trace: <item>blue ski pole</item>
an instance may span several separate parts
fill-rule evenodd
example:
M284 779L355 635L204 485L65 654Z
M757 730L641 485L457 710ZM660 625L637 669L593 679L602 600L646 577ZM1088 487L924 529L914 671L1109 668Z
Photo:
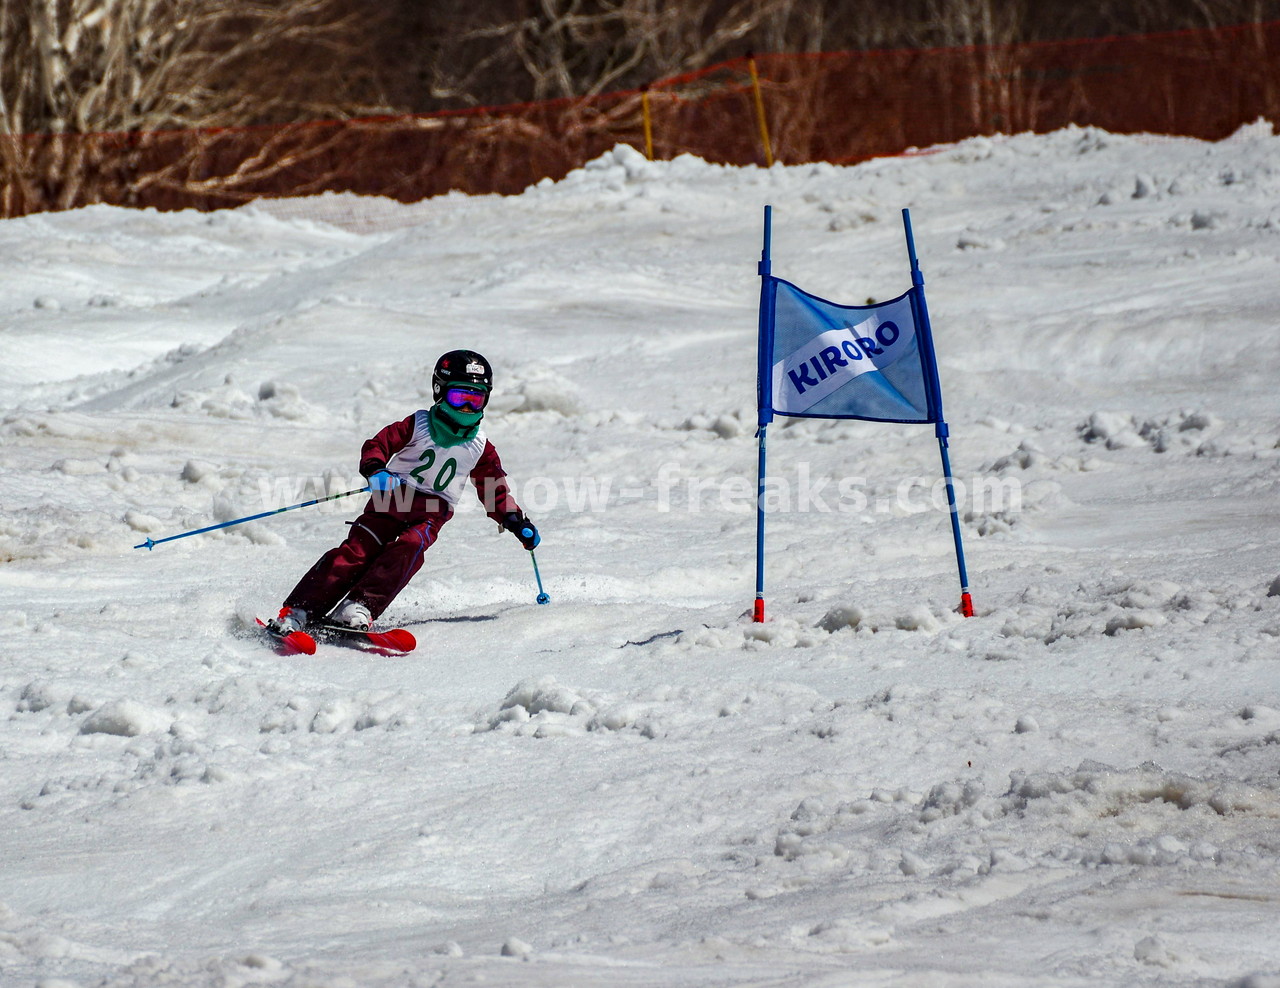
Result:
M544 591L536 558L532 549L530 548L529 553L533 566L539 592L536 599L536 603L542 605L550 602L550 596ZM521 533L524 538L532 538L534 534L532 529L526 528Z
M370 487L364 487L272 510L193 530L156 540L149 538L142 543L133 547L151 550L157 545L174 540L234 526L288 511L315 505L328 501L363 493L369 493Z

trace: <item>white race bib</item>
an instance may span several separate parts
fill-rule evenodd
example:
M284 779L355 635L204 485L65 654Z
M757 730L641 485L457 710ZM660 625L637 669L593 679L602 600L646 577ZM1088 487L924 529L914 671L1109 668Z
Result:
M387 465L388 470L403 477L406 483L417 490L439 496L451 505L456 505L461 492L484 451L487 439L482 428L471 440L455 446L441 447L432 440L429 427L429 410L419 410L415 415L414 432L410 442L390 459Z

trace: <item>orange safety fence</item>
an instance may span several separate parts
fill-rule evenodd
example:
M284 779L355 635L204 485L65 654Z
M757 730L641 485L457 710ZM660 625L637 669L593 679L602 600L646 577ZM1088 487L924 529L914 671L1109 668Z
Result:
M685 152L726 164L829 162L850 163L985 134L1050 131L1073 123L1121 133L1147 132L1219 139L1257 118L1280 119L1280 21L1213 30L965 48L767 55L736 59L634 91L464 111L238 128L92 134L0 135L0 215L7 217L97 203L168 209L217 209L257 199L345 191L412 202L455 189L470 193L516 193L545 177L556 179L621 142L666 159Z

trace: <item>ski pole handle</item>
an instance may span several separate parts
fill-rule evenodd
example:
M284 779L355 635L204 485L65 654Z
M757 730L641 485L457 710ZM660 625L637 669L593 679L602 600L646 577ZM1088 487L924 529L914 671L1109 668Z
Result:
M328 501L369 492L369 486L307 501L292 505L177 534L160 539L149 538L142 543L134 546L135 549L140 548L152 549L157 545L186 537L209 532L234 526L296 509L308 507Z

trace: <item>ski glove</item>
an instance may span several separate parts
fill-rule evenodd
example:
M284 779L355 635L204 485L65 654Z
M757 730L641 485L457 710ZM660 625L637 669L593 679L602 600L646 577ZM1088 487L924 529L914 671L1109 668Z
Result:
M540 542L540 536L535 525L520 512L508 512L503 519L503 527L514 534L526 550L532 551Z
M369 484L370 491L390 491L400 486L403 482L400 477L384 469L373 474L368 478Z

